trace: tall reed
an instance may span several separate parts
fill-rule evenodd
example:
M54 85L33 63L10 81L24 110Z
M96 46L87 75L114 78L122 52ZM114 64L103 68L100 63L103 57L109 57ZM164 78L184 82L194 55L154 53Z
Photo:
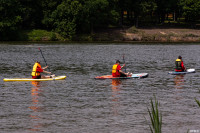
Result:
M200 101L198 101L195 97L195 100L199 106L200 108Z
M152 133L161 133L162 131L161 132L162 124L162 115L160 111L159 113L158 106L158 101L156 100L156 96L155 99L155 103L154 105L152 98L151 101L151 111L148 107L147 110L148 108L148 113L150 117L151 123L151 125L149 125L151 132Z

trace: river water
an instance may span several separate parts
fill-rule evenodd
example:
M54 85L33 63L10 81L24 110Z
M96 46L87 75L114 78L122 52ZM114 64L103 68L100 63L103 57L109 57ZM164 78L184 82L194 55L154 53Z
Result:
M10 44L1 43L0 46L0 106L0 132L46 132L87 133L146 133L150 132L149 126L150 122L147 107L150 108L150 99L155 97L160 104L159 109L162 113L163 124L162 131L166 133L175 133L200 132L200 110L194 98L200 99L200 66L200 46L197 44L134 44L112 43L108 44L94 43L53 44L27 43L8 43ZM51 71L57 75L67 75L67 80L38 82L3 82L3 78L25 78L30 77L31 71L35 61L40 61L42 66L46 66L38 48L42 50L44 56ZM117 59L121 60L124 55L128 71L135 73L149 73L149 77L142 79L114 80L94 80L96 76L111 74L112 66ZM174 70L174 62L178 55L182 55L186 68L196 68L196 73L179 76L168 75L168 72Z

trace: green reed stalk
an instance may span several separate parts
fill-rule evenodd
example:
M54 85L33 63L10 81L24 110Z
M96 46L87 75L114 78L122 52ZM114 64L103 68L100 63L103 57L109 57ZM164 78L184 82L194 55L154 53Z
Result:
M151 125L149 125L150 127L151 132L154 133L161 133L162 131L161 132L162 124L162 115L163 114L159 113L158 106L158 101L156 100L156 96L155 99L155 106L152 100L151 98L151 110L148 108L147 107L148 111L151 121Z
M198 101L195 97L195 100L199 106L200 108L200 101Z

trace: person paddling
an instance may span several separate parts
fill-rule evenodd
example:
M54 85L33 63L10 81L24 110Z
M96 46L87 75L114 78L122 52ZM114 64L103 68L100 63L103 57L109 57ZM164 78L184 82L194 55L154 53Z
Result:
M129 71L128 73L126 73L121 70L125 65L124 63L122 67L120 65L120 61L118 60L117 59L116 64L113 65L112 70L112 76L115 77L126 77L130 75Z
M182 57L180 56L179 55L177 60L176 58L175 65L175 71L177 72L181 72L186 71L186 69L182 60Z
M42 73L46 73L51 74L51 72L45 71L44 70L49 67L47 66L43 68L41 67L40 62L36 61L34 65L32 70L32 74L31 74L33 79L49 78L52 78L52 76L45 76L40 74Z

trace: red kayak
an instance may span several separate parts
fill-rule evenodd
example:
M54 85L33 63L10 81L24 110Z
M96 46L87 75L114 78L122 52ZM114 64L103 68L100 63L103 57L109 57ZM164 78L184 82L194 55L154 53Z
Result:
M94 78L96 79L125 79L138 78L144 78L148 77L148 73L139 73L137 74L132 74L131 76L125 77L113 77L112 75L108 75L98 76Z

